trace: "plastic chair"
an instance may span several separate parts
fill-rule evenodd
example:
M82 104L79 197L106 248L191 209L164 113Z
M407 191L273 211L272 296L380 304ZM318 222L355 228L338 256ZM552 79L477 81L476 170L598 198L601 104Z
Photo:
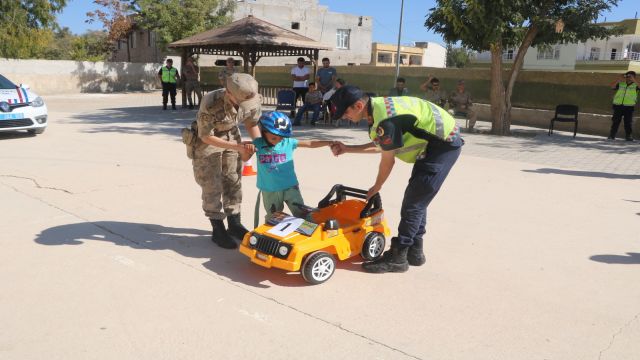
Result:
M284 89L277 92L277 98L276 111L285 110L290 110L293 117L295 114L296 106L295 101L296 103L296 94L294 90L288 89Z
M574 105L566 104L558 105L557 104L554 117L551 119L549 128L548 137L553 133L554 122L574 122L574 133L573 137L575 138L577 133L578 123L578 114L579 110L578 106Z

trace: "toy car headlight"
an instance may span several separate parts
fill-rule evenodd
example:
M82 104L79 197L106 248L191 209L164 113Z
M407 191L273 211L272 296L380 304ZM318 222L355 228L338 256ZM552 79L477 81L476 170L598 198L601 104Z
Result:
M251 235L249 239L249 243L251 246L255 246L257 244L258 240L258 239L255 235Z
M286 246L283 245L279 247L278 251L281 256L286 256L288 254L289 250L290 249Z

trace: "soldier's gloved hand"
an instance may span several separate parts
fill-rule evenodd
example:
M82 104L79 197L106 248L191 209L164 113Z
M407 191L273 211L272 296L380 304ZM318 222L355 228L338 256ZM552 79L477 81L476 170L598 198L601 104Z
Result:
M248 153L249 155L253 155L256 151L255 145L254 145L251 143L242 143L244 152Z

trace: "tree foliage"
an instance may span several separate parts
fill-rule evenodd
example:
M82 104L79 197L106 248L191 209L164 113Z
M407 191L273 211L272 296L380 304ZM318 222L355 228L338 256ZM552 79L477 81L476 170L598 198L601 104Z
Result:
M490 51L492 59L491 68L492 79L491 100L493 121L492 132L499 134L508 134L510 125L511 93L528 48L532 46L541 46L559 43L569 43L582 42L588 39L601 39L620 33L620 28L606 28L593 23L601 13L617 6L618 0L436 0L436 7L432 8L425 22L426 27L442 35L446 42L461 42L463 46L476 51ZM506 87L502 80L502 50L511 48L518 48Z
M42 57L46 59L58 60L59 59L66 60L89 61L104 61L110 53L107 38L107 33L103 31L89 31L79 36L72 33L69 28L65 27L54 32L53 39L43 50Z
M87 22L91 23L98 20L103 26L107 33L107 44L111 51L115 50L117 42L125 39L127 43L127 58L130 62L130 54L128 36L134 26L134 14L133 5L130 0L93 0L95 4L101 6L96 10L87 13Z
M231 15L235 7L235 1L231 0L132 0L131 3L137 15L134 21L142 27L155 32L158 45L165 49L167 44L195 34L227 24L231 19Z
M469 62L472 56L472 52L468 49L464 47L454 47L449 43L446 47L446 66L449 67L462 68L466 66Z
M0 5L0 57L13 58L35 58L41 56L43 50L51 41L53 37L53 29L57 28L55 14L61 11L66 4L66 0L1 0Z

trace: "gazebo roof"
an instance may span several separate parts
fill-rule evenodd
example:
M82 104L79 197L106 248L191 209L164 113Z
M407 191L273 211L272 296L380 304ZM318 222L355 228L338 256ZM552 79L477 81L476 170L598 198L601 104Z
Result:
M314 40L257 18L250 16L233 22L225 26L200 33L174 42L169 44L169 48L218 49L223 49L227 50L239 47L250 47L259 50L266 51L270 50L299 49L329 50L330 48Z

